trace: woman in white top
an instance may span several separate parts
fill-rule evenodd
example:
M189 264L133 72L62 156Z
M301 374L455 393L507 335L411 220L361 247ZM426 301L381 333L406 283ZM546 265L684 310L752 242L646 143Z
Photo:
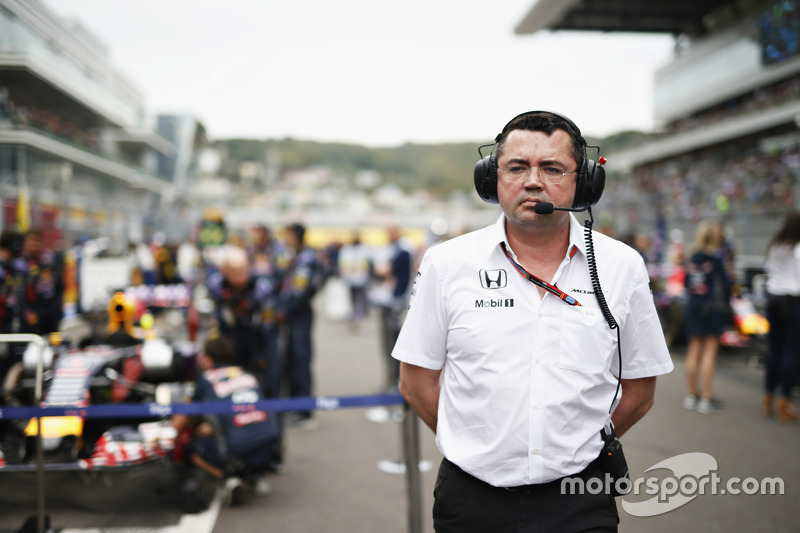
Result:
M791 405L790 401L800 358L800 289L800 212L788 215L782 227L773 238L768 249L765 268L768 275L767 289L768 295L767 317L770 324L768 352L766 361L765 392L763 411L766 416L773 416L773 394L780 385L780 397L777 403L777 415L779 420L788 422L797 420L797 413Z

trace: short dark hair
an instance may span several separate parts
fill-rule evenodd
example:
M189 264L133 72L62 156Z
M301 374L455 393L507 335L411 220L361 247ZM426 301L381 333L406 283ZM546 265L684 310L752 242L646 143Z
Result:
M586 142L580 133L561 116L547 112L534 112L530 113L525 113L516 117L510 121L496 139L496 152L498 160L502 152L504 141L512 130L519 130L540 131L550 135L557 129L562 130L569 134L571 140L572 150L572 154L577 164L580 166L585 156L585 150Z
M0 249L10 250L14 247L15 233L9 230L4 230L0 236Z
M36 228L32 228L27 231L24 236L26 237L26 238L30 236L30 237L39 238L39 239L43 238L43 230L37 227Z
M299 223L293 223L287 227L287 231L288 230L295 234L297 238L299 243L304 243L304 237L306 230L305 226Z
M215 364L224 365L232 365L236 363L236 353L234 343L227 336L218 336L207 340L204 344L203 353L212 360Z
M3 249L11 251L12 255L15 256L20 255L22 248L23 237L20 233L13 230L4 230L0 236L0 249Z

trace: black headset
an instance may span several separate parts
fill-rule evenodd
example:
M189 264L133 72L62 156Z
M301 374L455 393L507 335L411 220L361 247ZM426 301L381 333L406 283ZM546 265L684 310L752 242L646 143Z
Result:
M587 143L577 126L566 116L554 112L537 110L523 113L515 117L505 125L501 133L497 135L493 144L480 147L478 152L482 157L481 148L492 146L492 153L478 160L474 167L474 182L477 193L485 202L498 204L497 182L498 178L497 158L493 151L497 144L505 135L512 124L523 116L540 114L551 115L561 120L564 124L555 124L556 128L565 130L572 136L576 134L583 147L583 158L577 170L576 189L574 201L571 207L578 210L584 210L596 204L599 200L603 192L605 181L605 171L602 165L587 157L586 153Z

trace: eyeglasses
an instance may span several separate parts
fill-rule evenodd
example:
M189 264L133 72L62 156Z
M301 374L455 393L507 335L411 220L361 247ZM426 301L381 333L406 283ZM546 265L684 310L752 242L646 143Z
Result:
M498 169L502 174L504 181L512 183L528 179L532 171L535 171L538 178L548 182L559 182L561 179L569 174L577 172L577 170L569 172L563 172L554 167L546 167L542 168L534 167L530 167L519 165L514 165L504 169Z

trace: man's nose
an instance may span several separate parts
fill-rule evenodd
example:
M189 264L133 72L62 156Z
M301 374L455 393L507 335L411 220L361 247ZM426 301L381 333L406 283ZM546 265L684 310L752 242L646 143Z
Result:
M538 167L531 167L527 176L524 181L524 186L527 188L537 188L541 186L543 182L540 175L540 171Z

